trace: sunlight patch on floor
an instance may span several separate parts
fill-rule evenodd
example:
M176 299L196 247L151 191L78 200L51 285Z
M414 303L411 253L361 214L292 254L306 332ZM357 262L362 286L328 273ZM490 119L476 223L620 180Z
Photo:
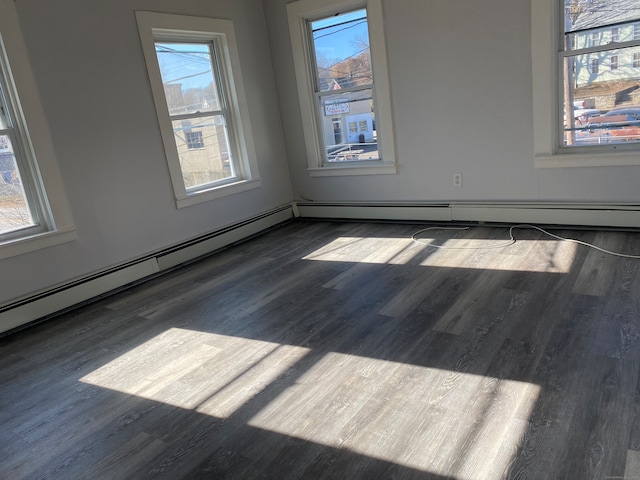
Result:
M443 240L435 237L421 237L417 243L410 238L358 237L340 237L302 258L305 260L336 262L400 265L410 264L427 249L431 253L418 263L423 266L450 268L481 268L489 270L499 270L556 273L566 273L570 271L575 257L578 244L552 240L518 240L514 245L508 245L510 239L456 238ZM479 266L475 265L479 256L486 260Z
M308 348L179 328L171 328L81 378L81 382L219 418L234 418L251 426L334 448L345 449L359 454L459 480L502 478L517 452L541 389L535 384L445 369L334 352L320 354Z
M228 417L308 353L306 348L177 328L172 328L122 355L80 379L82 382L174 406L222 418Z
M487 478L500 479L515 455L540 392L540 386L529 383L336 353L328 353L292 386L281 394L249 421L249 425L336 448L341 448L371 457L461 480Z

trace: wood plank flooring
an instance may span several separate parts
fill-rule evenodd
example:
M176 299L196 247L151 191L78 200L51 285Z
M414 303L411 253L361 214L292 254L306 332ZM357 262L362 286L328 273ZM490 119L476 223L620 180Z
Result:
M516 244L500 247L508 238L508 228L479 226L466 230L432 230L421 233L419 244L410 239L421 225L296 221L158 278L0 340L0 479L450 479L454 480L543 479L640 479L640 261L611 256L579 245L560 242L533 230L515 230ZM558 234L629 254L640 255L640 233L553 230Z

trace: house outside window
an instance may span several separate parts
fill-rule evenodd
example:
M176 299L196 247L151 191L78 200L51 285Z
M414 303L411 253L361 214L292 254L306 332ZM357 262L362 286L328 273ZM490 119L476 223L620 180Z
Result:
M630 60L640 53L640 41L636 39L637 22L640 17L640 4L627 0L608 0L595 3L581 2L574 0L563 0L563 34L565 47L560 54L561 63L564 67L561 73L563 112L573 112L565 117L561 146L573 148L599 147L603 145L624 144L626 149L630 143L640 142L640 126L619 109L640 103L640 79L632 68ZM611 42L600 42L607 30L611 32ZM591 47L571 49L571 45L586 45ZM580 38L590 39L585 44ZM601 63L610 68L600 68Z
M396 173L395 148L393 133L381 0L298 0L287 5L299 97L301 105L309 175L319 176Z
M136 12L138 25L174 192L178 207L188 206L260 186L255 152L250 132L248 113L239 98L245 99L232 21L226 20L175 15L152 12Z

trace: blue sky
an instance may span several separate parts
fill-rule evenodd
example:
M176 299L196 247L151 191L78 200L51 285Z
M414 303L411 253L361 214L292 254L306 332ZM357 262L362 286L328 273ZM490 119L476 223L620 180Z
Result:
M358 53L363 48L354 43L354 39L359 38L365 38L368 44L368 35L365 9L347 13L312 22L312 27L314 34L314 43L317 56L330 60L338 61Z

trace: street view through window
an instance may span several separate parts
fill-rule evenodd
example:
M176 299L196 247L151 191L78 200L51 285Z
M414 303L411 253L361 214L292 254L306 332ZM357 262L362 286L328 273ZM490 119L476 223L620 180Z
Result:
M235 165L231 160L227 127L228 110L223 92L218 86L220 82L212 43L184 43L156 42L155 47L161 73L167 103L175 137L184 184L187 190L193 189L227 180L236 176Z
M564 45L561 53L563 81L563 107L564 124L563 145L570 147L609 144L624 144L640 142L640 2L636 0L564 0Z
M0 235L3 235L35 226L36 222L27 201L27 197L16 161L17 145L17 139L12 119L9 114L9 105L3 89L2 81L0 84Z
M310 22L315 64L315 88L321 138L326 152L325 163L350 162L379 160L373 93L374 86L370 51L366 10L362 9Z

